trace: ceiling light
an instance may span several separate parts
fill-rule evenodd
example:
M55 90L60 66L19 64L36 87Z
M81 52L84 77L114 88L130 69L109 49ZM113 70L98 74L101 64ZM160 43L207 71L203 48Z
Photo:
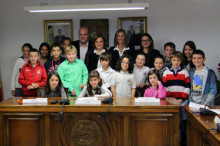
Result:
M32 6L24 7L24 10L30 12L66 12L83 11L107 11L124 10L144 10L148 8L149 7L149 3L118 3L116 4L99 4L81 5L69 5L51 6Z

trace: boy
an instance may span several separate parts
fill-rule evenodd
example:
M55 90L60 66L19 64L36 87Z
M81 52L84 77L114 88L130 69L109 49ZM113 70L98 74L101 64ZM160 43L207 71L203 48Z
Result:
M53 43L51 47L52 49L51 48L51 53L53 57L45 63L44 67L45 67L47 73L48 75L51 71L55 70L56 72L58 68L58 66L66 59L60 56L62 52L62 50L60 48L59 43Z
M136 83L136 97L143 97L145 89L146 89L146 85L147 85L146 81L148 74L148 73L150 70L150 68L146 66L144 66L145 62L145 55L143 54L138 54L135 61L136 61L136 65L135 63L133 73L134 74Z
M69 46L71 45L71 39L69 37L65 37L61 43L61 48L62 52L61 57L64 57L65 59L65 49Z
M60 76L62 82L64 87L67 88L68 88L68 92L70 93L68 96L71 94L77 97L80 93L82 89L83 88L85 87L88 79L88 71L83 61L79 59L76 59L77 55L77 51L75 47L72 45L67 47L65 53L67 60L66 60L59 66L57 71Z
M111 58L111 54L107 52L103 52L100 56L100 61L102 65L102 67L97 69L95 69L99 72L100 76L104 82L104 84L109 90L111 86L111 80L112 74L116 71L114 70L110 67Z
M164 86L166 87L167 91L167 97L174 97L172 100L172 102L178 103L180 104L187 99L190 91L190 80L189 76L188 71L182 68L183 57L181 53L178 51L174 51L171 55L171 61L172 67L168 70L166 70L163 74L163 78Z
M42 66L38 60L40 56L38 50L36 49L30 49L29 54L29 62L22 67L18 81L22 86L22 88L24 96L29 97L33 96L37 96L37 90L35 90L39 87L42 87L46 85L47 76L46 71L43 65Z
M160 77L162 79L164 71L168 69L169 68L165 66L165 60L163 55L160 54L158 55L154 58L154 66L157 71L159 71Z
M165 71L163 75L163 80L164 84L162 84L166 87L167 93L167 97L166 99L168 103L173 104L182 104L182 106L184 106L188 104L188 97L190 90L190 80L188 72L185 68L184 70L182 66L183 60L183 55L178 51L174 51L171 55L170 59L171 61L172 67L168 70ZM186 116L184 112L184 108L181 108L180 111L180 145L186 145Z
M192 102L205 105L213 105L213 103L215 96L217 92L216 80L216 76L214 71L204 65L204 63L206 60L204 52L201 50L196 50L195 52L194 50L192 57L192 61L195 67L196 68L192 68L189 72L191 83L191 92L189 97L189 101Z
M174 43L172 42L166 42L168 43L164 44L164 48L165 58L165 66L169 68L171 68L171 66L172 66L170 62L170 58L171 56L170 55L175 51L176 51L175 47L176 47Z

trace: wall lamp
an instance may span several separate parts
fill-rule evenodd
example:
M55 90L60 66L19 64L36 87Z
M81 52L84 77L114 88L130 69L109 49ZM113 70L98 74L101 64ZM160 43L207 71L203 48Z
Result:
M149 3L145 2L143 3L125 3L107 4L97 4L79 5L69 5L51 6L30 6L24 7L24 10L28 12L35 12L33 13L42 12L69 12L92 11L107 11L124 10L144 10L148 8L149 7Z

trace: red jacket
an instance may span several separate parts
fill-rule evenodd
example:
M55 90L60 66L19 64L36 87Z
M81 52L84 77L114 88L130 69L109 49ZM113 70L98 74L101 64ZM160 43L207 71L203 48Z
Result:
M47 74L45 69L43 65L41 65L38 61L36 66L34 69L30 62L28 62L22 67L18 81L22 86L23 94L26 95L35 96L37 95L37 91L36 89L28 90L27 87L33 83L38 83L40 87L42 87L46 85L47 78Z

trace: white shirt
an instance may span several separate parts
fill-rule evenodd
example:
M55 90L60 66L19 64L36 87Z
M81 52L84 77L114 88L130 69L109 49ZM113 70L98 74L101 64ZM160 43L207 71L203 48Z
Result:
M98 60L97 67L98 68L102 67L101 60L100 62L100 57L99 58ZM100 54L98 54L97 50L94 50L94 54L95 53L99 56ZM104 50L106 49L103 49L101 53L101 54L106 51Z
M103 71L105 70L101 67L96 69L99 73L101 78L102 78L104 84L107 88L111 87L111 80L112 76L115 71L116 70L113 70L109 65L109 67L107 71Z
M146 66L144 66L140 69L139 69L134 65L133 73L135 77L136 84L141 84L145 83L148 76L149 70L150 72L150 68Z
M113 49L116 50L119 52L120 57L123 55L124 51L129 50L129 47L125 48L127 47L123 48L123 50L121 54L120 51L118 47L118 45Z
M84 48L81 44L80 42L80 58L83 62L85 59L85 57L88 50L88 42L87 44Z
M131 97L131 94L132 88L136 88L136 84L134 75L127 72L119 71L121 72L117 72L113 73L111 81L111 85L114 86L115 86L116 90L116 96L119 97Z
M92 91L94 95L94 97L112 97L111 91L110 91L103 85L102 84L101 90L101 94L99 95L95 95L95 91L93 89ZM88 94L87 90L87 86L85 86L82 91L78 97L85 97L87 95L88 97L92 96Z

